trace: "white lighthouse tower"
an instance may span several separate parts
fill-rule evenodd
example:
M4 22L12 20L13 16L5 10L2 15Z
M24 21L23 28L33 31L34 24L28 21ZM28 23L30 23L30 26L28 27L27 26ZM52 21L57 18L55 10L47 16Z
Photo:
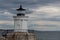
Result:
M21 5L20 4L20 8L15 10L19 11L18 12L16 16L13 16L14 20L14 32L10 33L7 34L7 39L10 40L36 40L35 35L34 33L30 32L28 32L28 28L27 23L28 25L27 21L28 23L28 16L25 16L26 12L26 9L23 9Z
M16 9L17 13L18 12L16 16L13 16L14 20L14 32L28 32L28 29L27 31L28 27L27 26L28 16L25 16L26 10L27 9L23 9L21 4L19 9Z

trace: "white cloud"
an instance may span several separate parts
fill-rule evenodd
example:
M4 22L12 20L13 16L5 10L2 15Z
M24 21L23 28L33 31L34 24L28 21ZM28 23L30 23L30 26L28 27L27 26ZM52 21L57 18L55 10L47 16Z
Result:
M43 6L45 7L40 7L35 11L40 12L38 11L43 12L52 13L59 12L59 8L58 7L50 6Z
M35 9L31 9L34 11L33 14L31 14L31 22L30 23L31 23L31 25L34 25L34 26L31 26L32 29L34 29L34 30L42 30L43 31L45 30L45 31L54 31L54 30L60 30L60 21L57 20L60 20L59 17L60 16L60 7L56 7L56 6L43 6L43 7L39 7ZM34 25L35 23L36 25ZM45 24L46 26L44 26ZM43 25L41 26L41 25ZM53 26L53 25L55 25ZM52 26L51 26L52 25ZM54 27L55 26L55 27Z
M14 15L7 10L1 10L0 13L0 15L12 16Z
M32 14L30 14L28 15L32 18L51 18L56 16L60 16L60 7L52 6L45 6L41 7L37 7L36 9L30 9L33 11Z
M0 29L14 29L14 22L12 21L4 20L0 20Z
M38 12L41 13L41 12L44 13L48 14L50 16L55 16L60 15L60 7L52 6L44 6L42 7L38 7L37 9L33 10L38 13Z
M9 25L13 25L15 23L12 21L4 20L0 20L0 25L3 24Z

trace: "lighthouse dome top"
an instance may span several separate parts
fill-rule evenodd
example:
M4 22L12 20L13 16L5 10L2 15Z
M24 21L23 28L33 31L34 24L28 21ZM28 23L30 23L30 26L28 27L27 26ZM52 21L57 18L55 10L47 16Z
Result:
M16 8L17 12L17 16L24 16L26 13L26 9L23 8L21 4L20 6L17 10Z
M25 11L27 9L22 8L22 5L19 6L21 7L15 10L20 11Z

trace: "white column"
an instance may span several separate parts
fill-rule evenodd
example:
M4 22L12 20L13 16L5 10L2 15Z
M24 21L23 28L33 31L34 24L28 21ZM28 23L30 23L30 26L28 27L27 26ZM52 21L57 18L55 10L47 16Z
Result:
M13 31L18 32L28 32L28 26L27 25L28 19L25 15L24 17L19 16L21 17L16 16L12 17L14 18L14 25L15 29L14 27L15 30Z

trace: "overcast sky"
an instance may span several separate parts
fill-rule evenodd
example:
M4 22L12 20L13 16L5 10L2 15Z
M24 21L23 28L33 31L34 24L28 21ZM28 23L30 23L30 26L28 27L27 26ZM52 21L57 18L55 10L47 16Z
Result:
M10 29L12 28L13 30L14 26L13 19L13 15L16 15L16 8L19 8L19 5L22 4L24 8L25 8L30 11L29 13L31 14L27 14L30 18L29 27L28 25L29 29L31 29L43 31L60 31L60 0L0 0L0 29L5 29L3 28L7 29L11 28Z

